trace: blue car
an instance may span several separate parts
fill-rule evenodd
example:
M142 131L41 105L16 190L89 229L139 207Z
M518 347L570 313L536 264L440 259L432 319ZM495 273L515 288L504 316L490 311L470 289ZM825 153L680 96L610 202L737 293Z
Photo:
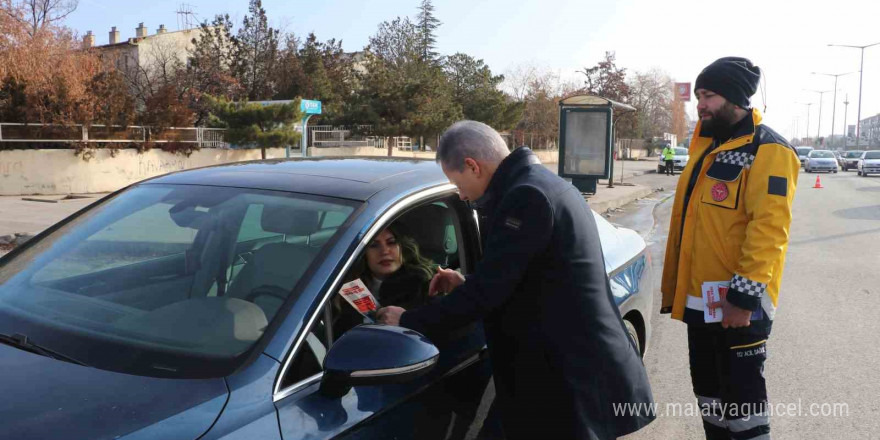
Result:
M116 192L51 227L0 260L0 439L308 439L469 438L493 430L491 370L480 323L433 341L405 328L366 324L346 331L333 327L340 312L336 296L349 271L373 237L393 222L409 227L424 254L439 265L469 273L480 258L479 233L474 211L457 197L456 190L433 162L395 159L306 159L238 163L180 172L144 181ZM643 353L649 340L653 282L645 243L636 232L614 226L596 215L613 293L634 342Z

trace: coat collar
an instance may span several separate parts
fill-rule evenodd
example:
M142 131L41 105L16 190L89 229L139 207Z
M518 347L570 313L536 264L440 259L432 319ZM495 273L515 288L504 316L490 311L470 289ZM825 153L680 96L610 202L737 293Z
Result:
M531 165L540 163L540 161L530 148L526 147L519 147L508 155L499 165L492 177L486 191L483 196L474 202L476 209L483 209L489 207L494 201L499 199L509 185L509 182L525 168Z
M762 115L758 109L751 109L751 117L747 117L738 124L730 139L725 142L714 151L717 152L738 148L750 142L754 139L757 126L762 125ZM694 136L690 146L695 149L688 154L697 155L704 149L712 144L713 140L711 136L702 136L702 121L698 121L694 131Z

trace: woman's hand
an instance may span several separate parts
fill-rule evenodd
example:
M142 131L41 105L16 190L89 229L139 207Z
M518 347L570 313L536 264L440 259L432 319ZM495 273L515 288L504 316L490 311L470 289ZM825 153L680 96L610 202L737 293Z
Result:
M465 279L463 275L456 271L448 269L438 268L437 272L431 281L428 294L430 296L435 296L441 292L450 292L458 286L464 283Z

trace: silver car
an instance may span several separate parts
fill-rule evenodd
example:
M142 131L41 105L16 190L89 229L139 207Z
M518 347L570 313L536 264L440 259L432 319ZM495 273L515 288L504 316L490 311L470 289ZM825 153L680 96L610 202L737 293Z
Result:
M860 176L867 177L869 173L875 173L880 174L880 150L873 150L871 151L865 151L860 157L857 165L858 175Z
M804 167L808 155L812 150L813 152L813 147L805 146L797 146L795 148L799 157L800 162L802 167Z
M837 160L833 152L829 150L813 150L808 155L804 165L805 171L809 173L823 171L837 173L838 171L838 165Z

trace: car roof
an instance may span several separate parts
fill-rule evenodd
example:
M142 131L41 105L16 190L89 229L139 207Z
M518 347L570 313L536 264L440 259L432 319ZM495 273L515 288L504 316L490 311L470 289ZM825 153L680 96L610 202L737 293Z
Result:
M365 201L378 192L389 189L393 192L406 192L417 187L433 186L449 182L438 165L432 161L406 158L332 157L263 160L231 163L177 172L158 177L145 182L147 184L182 184L233 187L285 191L343 198Z

